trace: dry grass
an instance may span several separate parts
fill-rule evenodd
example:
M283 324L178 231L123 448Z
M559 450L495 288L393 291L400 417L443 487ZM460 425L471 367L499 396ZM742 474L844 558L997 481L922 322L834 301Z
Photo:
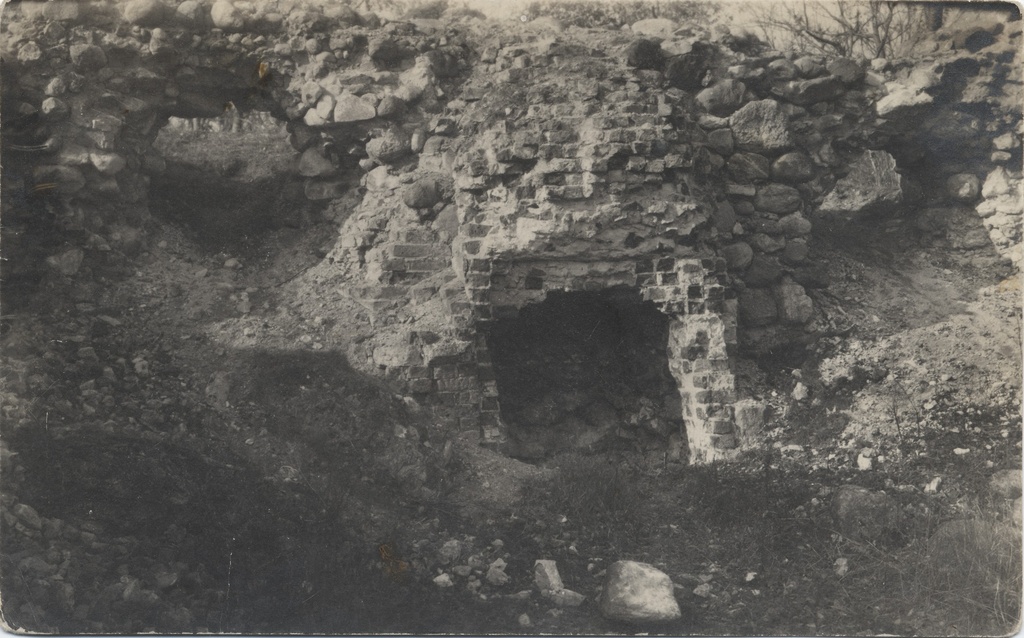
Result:
M908 548L908 563L913 569L910 594L911 600L926 604L935 610L936 632L948 635L1006 635L1014 633L1019 625L1021 606L1021 530L1012 524L996 520L991 515L978 518L950 521L941 525L928 540Z
M555 458L552 463L557 469L557 476L552 480L538 481L526 487L525 502L540 504L548 515L565 517L578 529L585 530L596 544L610 544L618 547L635 546L646 531L650 517L645 511L645 495L637 476L604 457L568 453Z

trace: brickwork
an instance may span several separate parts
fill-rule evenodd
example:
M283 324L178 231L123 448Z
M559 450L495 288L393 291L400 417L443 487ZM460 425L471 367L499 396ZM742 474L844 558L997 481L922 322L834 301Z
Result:
M735 399L733 379L726 350L726 323L721 316L726 312L724 280L725 266L724 260L664 257L653 257L636 260L596 262L539 261L489 262L488 277L475 279L480 302L473 305L478 327L484 331L491 320L514 318L525 305L541 303L549 291L591 291L622 286L638 289L643 300L653 302L671 318L669 343L664 344L669 353L669 369L677 381L683 408L691 459L700 462L729 457L738 449L738 440L734 433L731 405ZM486 434L500 439L503 435L501 424L493 421L499 410L497 400L490 400Z

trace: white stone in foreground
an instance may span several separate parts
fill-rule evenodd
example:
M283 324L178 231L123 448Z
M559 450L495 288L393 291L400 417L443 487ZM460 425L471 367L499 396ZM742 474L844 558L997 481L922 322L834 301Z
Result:
M681 617L681 612L673 593L673 584L668 575L648 564L631 561L617 561L608 568L607 579L600 603L601 612L606 618L630 622L645 622L674 620Z

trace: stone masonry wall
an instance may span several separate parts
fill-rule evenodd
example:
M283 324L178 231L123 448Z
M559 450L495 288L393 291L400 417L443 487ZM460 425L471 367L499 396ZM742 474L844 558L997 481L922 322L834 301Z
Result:
M287 122L307 198L326 203L359 200L328 258L353 281L347 292L366 309L376 334L347 352L353 366L387 378L431 411L438 428L481 428L487 440L501 443L500 396L486 344L487 324L539 301L549 292L630 286L670 316L669 363L682 397L692 461L726 458L755 443L762 407L735 393L729 357L769 353L819 333L812 297L829 282L815 254L814 237L836 223L873 223L897 214L911 217L922 231L965 251L993 247L1006 262L1020 267L1021 130L1020 22L991 21L942 30L914 60L829 59L746 48L744 52L684 35L575 30L555 33L543 26L421 20L388 23L340 5L134 0L118 5L24 2L4 13L4 169L5 274L42 271L45 291L77 290L108 265L123 265L146 244L148 178L164 165L150 145L169 118L206 118L259 109Z

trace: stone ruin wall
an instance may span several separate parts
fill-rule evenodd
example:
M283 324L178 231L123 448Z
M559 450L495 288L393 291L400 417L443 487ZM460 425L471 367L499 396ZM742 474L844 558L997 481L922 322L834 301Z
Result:
M80 12L72 2L30 3L6 15L4 127L22 136L5 138L4 217L50 215L64 243L33 259L26 246L24 264L45 263L44 287L75 291L110 264L123 264L145 246L147 177L164 169L151 143L169 117L213 117L229 110L266 110L287 123L306 197L329 205L356 192L361 198L328 258L355 280L348 293L366 309L376 335L347 352L353 366L387 378L431 411L439 428L480 429L484 440L500 444L507 434L487 339L488 326L557 291L592 291L622 286L635 290L669 317L669 368L679 387L691 461L729 458L756 441L764 407L736 392L729 359L739 353L764 354L818 332L811 290L828 284L813 247L813 225L916 207L922 232L947 233L952 246L991 246L1020 267L1020 21L939 33L932 53L912 62L788 56L770 50L748 55L692 37L648 38L636 34L493 30L484 39L471 23L388 22L338 7L268 14L243 3L208 6L189 0L173 8L154 0L132 0L112 14ZM950 230L972 207L984 224L962 233Z

